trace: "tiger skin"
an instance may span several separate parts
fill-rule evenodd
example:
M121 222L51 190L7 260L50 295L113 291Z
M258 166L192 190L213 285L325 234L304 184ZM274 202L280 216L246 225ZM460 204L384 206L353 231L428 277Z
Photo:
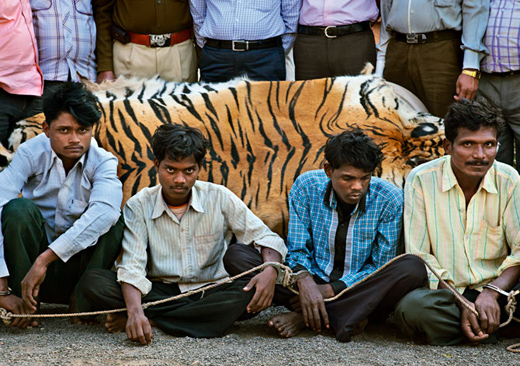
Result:
M142 81L122 80L104 90L94 92L100 100L103 116L100 123L95 127L94 135L100 145L115 155L119 160L118 174L124 186L124 202L142 188L158 184L154 167L150 139L157 126L164 123L182 123L201 129L211 144L199 178L225 185L241 198L271 229L285 237L288 220L287 196L295 179L303 172L320 167L323 159L323 147L328 137L354 126L360 127L378 143L383 145L385 160L375 174L402 187L406 176L412 168L423 162L442 156L443 125L441 119L425 113L417 113L404 102L383 79L368 74L354 77L340 77L305 81L255 82L239 79L219 84L177 84L156 79ZM40 132L43 114L18 123L20 128L13 133L11 142L14 146Z

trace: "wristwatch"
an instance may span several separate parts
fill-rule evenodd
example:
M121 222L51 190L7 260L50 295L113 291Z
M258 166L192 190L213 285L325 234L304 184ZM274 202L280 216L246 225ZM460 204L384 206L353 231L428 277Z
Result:
M473 70L463 69L461 73L472 77L478 80L479 79L481 78L481 72L477 70Z

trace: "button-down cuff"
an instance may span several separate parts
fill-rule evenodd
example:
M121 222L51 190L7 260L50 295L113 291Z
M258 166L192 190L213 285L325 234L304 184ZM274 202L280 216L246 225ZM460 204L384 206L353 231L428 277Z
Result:
M64 236L61 236L48 246L63 262L67 262L72 256L76 254L72 249L73 246L67 240L66 241Z
M338 280L338 281L331 282L330 284L333 289L335 295L336 295L342 291L347 287L345 283L341 281Z
M118 283L124 282L134 286L140 291L143 298L151 291L152 285L150 281L145 277L139 275L135 273L132 273L120 268L117 271L117 279Z
M5 262L6 261L2 259L1 261L0 259L0 278L6 277L9 276L9 271L7 266Z
M463 69L473 69L480 70L480 53L474 51L469 49L464 49L464 54Z

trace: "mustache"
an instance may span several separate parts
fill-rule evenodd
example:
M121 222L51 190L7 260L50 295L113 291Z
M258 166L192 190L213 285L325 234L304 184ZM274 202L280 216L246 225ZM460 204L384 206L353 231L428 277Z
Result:
M472 166L489 166L490 164L490 162L486 160L473 160L465 163L465 165Z

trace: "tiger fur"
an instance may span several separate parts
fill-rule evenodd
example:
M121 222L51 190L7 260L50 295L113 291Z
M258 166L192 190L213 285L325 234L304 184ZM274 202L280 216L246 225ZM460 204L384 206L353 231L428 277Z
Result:
M341 77L304 81L254 82L243 79L217 84L191 84L167 82L157 78L148 80L124 79L117 81L105 90L94 91L100 101L103 117L94 130L94 136L100 145L115 155L119 160L118 174L124 186L124 202L143 187L152 186L158 183L149 139L159 124L178 122L198 128L208 137L211 146L199 178L225 185L236 194L274 231L285 237L288 219L287 196L294 181L302 172L319 168L323 158L323 147L328 137L353 126L360 127L378 143L383 145L385 159L376 174L402 187L405 178L411 169L421 163L443 155L442 143L443 135L442 120L427 113L418 113L394 93L393 88L381 78L371 75L362 75L354 77ZM40 132L43 115L38 115L21 122L11 138L13 150L22 142Z

